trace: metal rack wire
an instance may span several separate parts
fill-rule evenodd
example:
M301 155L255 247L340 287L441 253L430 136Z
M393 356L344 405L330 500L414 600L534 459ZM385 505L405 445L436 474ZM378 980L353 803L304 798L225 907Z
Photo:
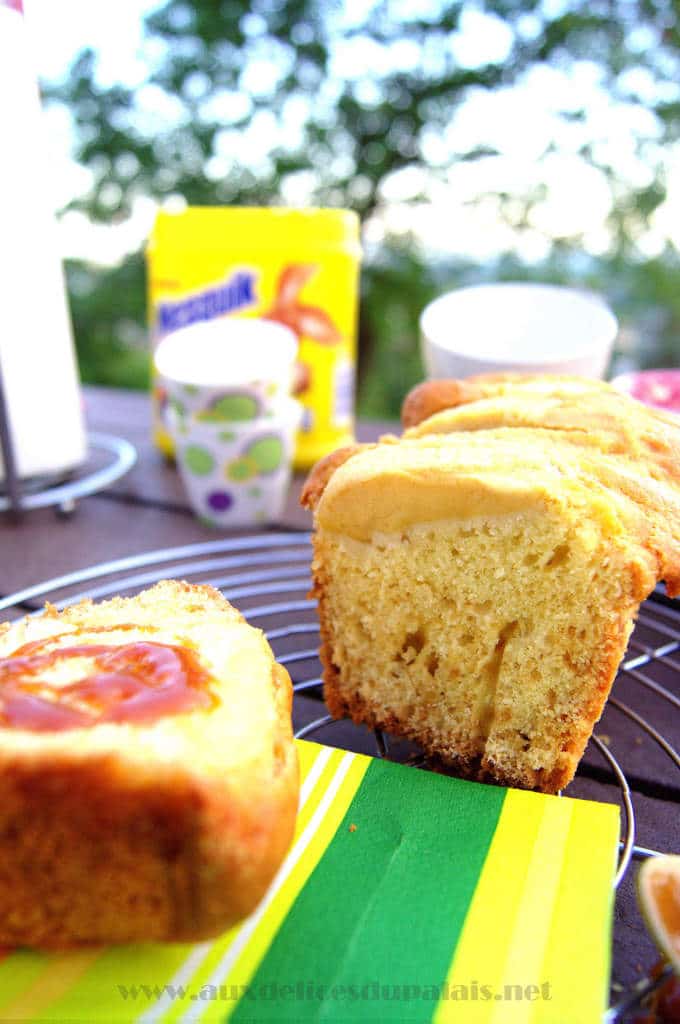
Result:
M9 618L38 611L46 599L59 608L87 597L98 599L113 594L131 594L164 578L177 578L214 585L236 604L250 622L265 630L279 661L290 669L296 695L319 699L319 716L298 730L297 736L332 737L333 719L323 712L315 603L306 596L310 586L310 534L294 532L273 532L250 536L240 536L151 552L104 563L29 586L19 592L0 598L0 613ZM606 715L623 715L634 729L649 736L673 773L680 769L680 754L647 716L643 706L651 693L661 708L680 709L680 606L658 594L644 604L616 684L616 696L610 697L606 714L601 724L606 728ZM661 851L637 844L634 799L627 775L605 734L592 737L592 744L603 762L607 781L616 783L624 816L616 885L623 880L632 859L658 855ZM634 990L621 997L607 1015L608 1024L620 1020L657 983L645 978ZM374 733L375 756L404 760L404 754L383 733ZM419 764L423 761L411 752L408 763ZM280 624L268 629L267 622L275 616ZM673 776L669 786L678 785Z

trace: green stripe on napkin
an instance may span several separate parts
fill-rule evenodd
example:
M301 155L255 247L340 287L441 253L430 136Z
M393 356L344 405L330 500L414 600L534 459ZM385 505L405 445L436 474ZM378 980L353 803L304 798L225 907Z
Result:
M373 1006L382 1021L429 1021L437 1001L435 990L444 982L461 929L496 827L506 790L450 780L446 777L374 760L321 862L298 897L251 982L255 999L244 998L231 1018L238 1022L281 1020L286 1006L285 986L291 986L289 1010L296 1021L364 1021ZM423 987L430 987L432 996L423 998ZM267 994L276 990L281 998L267 999ZM409 1001L417 986L420 995L416 1001ZM319 992L328 993L328 998L318 999Z

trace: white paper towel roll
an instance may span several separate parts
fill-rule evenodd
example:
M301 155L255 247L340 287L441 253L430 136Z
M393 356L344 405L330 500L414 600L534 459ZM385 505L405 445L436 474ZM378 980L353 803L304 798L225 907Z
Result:
M19 11L0 0L0 361L18 472L21 477L63 472L83 462L86 450L81 398L54 215L45 185L51 171L44 140L39 94L23 19ZM0 478L4 475L0 456Z

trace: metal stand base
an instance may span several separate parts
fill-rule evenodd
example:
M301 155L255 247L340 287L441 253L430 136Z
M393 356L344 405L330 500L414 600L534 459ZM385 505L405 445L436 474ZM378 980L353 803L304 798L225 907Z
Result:
M89 451L104 451L112 456L111 461L101 469L89 470L85 467L75 471L70 479L43 486L37 490L22 492L20 482L15 478L15 488L13 493L8 473L5 481L6 495L0 494L0 512L8 510L16 521L27 511L54 505L59 515L68 516L75 510L77 499L107 487L128 472L137 460L136 449L127 441L112 435L97 433L87 433ZM4 445L2 450L6 468L7 462Z
M20 517L22 509L22 500L21 487L17 472L16 463L7 406L1 364L0 367L0 449L2 453L8 504L15 519Z

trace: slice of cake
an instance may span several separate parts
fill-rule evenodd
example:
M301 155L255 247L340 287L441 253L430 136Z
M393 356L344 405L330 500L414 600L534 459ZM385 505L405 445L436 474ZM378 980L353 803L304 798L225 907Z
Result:
M430 753L469 776L553 793L569 782L602 708L625 650L639 604L662 578L671 594L680 592L680 425L597 383L558 378L478 378L476 382L432 382L405 404L412 427L400 441L389 437L376 446L347 448L311 471L302 502L315 509L314 576L321 625L325 694L331 713L415 739ZM446 395L457 408L445 409Z
M48 606L43 615L0 626L0 944L60 948L82 944L157 940L190 941L218 934L251 911L263 896L291 841L297 805L298 769L291 729L291 683L286 671L276 664L266 640L213 588L166 581L132 599L117 598L98 605L86 601L59 613Z

